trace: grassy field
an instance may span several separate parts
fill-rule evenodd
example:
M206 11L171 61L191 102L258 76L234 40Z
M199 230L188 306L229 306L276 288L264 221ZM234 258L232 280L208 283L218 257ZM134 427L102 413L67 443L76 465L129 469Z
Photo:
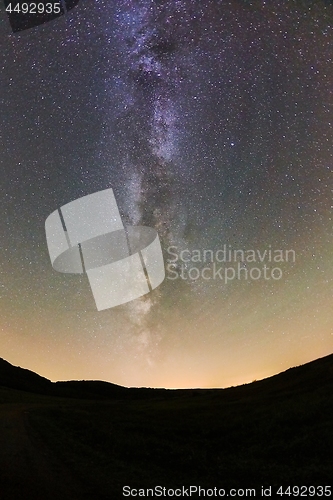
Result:
M135 489L160 485L170 488L193 485L205 487L240 488L298 485L330 485L333 477L333 355L262 381L231 389L146 392L143 398L129 397L81 399L36 394L0 387L0 499L54 499L93 499L122 498L122 486L129 485Z

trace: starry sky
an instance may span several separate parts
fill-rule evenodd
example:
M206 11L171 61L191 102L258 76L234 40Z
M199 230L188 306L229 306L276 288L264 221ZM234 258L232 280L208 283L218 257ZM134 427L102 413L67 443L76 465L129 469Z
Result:
M100 379L127 386L178 387L224 387L250 382L333 352L332 172L333 168L332 126L333 120L333 4L324 0L203 0L83 0L68 15L32 29L12 34L2 5L0 16L1 117L0 148L1 175L0 262L0 357L29 369L53 380ZM146 225L158 230L166 267L166 280L151 293L129 303L97 312L86 275L61 274L52 269L45 240L45 218L59 207L75 199L112 187L125 225Z

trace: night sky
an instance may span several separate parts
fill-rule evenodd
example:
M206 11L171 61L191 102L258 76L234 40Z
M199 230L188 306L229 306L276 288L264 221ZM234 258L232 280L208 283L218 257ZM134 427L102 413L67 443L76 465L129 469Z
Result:
M1 160L0 357L54 380L79 379L100 379L128 386L173 387L223 387L250 382L333 352L332 172L333 168L332 126L333 122L333 7L331 1L161 0L82 0L71 13L39 27L12 34L2 5L0 30L1 104ZM166 266L166 280L151 293L127 304L97 312L86 275L61 274L52 269L47 249L44 225L49 214L71 200L112 187L125 224L155 227L160 237ZM224 263L223 251L243 250ZM264 279L263 265L269 268Z

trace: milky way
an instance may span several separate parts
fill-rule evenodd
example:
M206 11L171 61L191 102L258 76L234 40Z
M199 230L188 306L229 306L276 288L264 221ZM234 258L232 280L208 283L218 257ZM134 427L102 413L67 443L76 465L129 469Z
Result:
M174 243L186 245L183 235L185 229L186 209L181 202L181 194L177 188L178 169L181 169L178 144L182 137L181 124L176 96L180 89L180 83L190 68L187 49L189 44L185 37L192 21L185 2L166 2L156 3L149 1L140 2L132 1L120 3L112 13L116 20L115 33L123 71L117 78L125 88L124 97L124 111L118 114L116 123L117 133L114 139L124 152L123 161L126 170L125 193L128 220L133 224L144 225L156 228L165 248ZM134 338L147 349L161 341L159 330L155 324L153 330L149 326L148 317L157 303L164 299L160 292L152 296L147 296L128 306L130 316L136 328L133 330ZM112 92L113 87L106 85L106 92ZM107 111L112 115L112 108Z
M147 0L146 2L125 2L118 6L115 15L116 20L115 35L122 62L122 73L118 78L126 88L124 111L118 115L117 128L118 135L115 139L124 152L124 162L127 172L135 180L131 195L132 183L129 183L130 198L128 202L131 207L131 196L135 199L137 211L132 210L129 216L136 223L156 227L161 237L167 240L172 238L171 220L175 217L175 205L177 194L177 187L175 180L179 159L177 144L181 135L179 113L175 99L181 78L187 68L184 52L184 43L179 40L180 26L175 30L174 22L181 18L184 24L189 19L183 18L187 7L181 2L155 4ZM183 43L183 48L179 48L179 43ZM108 91L113 92L112 84ZM107 111L112 115L112 108Z

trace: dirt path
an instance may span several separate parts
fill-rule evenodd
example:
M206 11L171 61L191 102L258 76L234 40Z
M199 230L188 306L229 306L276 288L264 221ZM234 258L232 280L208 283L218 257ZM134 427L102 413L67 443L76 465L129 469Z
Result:
M79 500L94 499L93 495L89 494L78 480L53 454L51 450L46 447L42 440L37 437L30 430L28 420L28 413L37 405L1 404L0 409L0 500L52 500L56 499L67 500Z

